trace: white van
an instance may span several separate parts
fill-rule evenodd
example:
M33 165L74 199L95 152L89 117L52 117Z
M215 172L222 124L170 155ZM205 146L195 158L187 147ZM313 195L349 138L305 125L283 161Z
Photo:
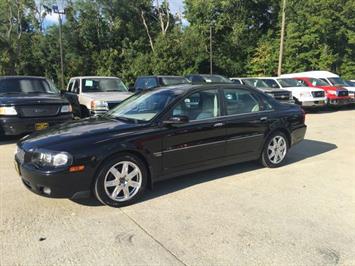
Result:
M355 88L353 87L348 86L348 85L344 80L340 78L340 76L334 73L327 71L306 71L308 72L303 72L288 74L281 75L281 77L306 77L317 78L322 80L326 82L330 85L332 86L341 87L347 89L349 93L349 95L352 99L353 102L355 102Z

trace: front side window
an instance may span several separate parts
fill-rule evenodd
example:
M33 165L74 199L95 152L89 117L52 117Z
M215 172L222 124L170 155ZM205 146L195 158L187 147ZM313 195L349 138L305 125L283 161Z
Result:
M173 116L187 116L189 119L189 121L195 121L214 118L220 116L219 94L217 89L208 90L200 91L188 96L182 100L180 102L173 110L172 113Z
M134 95L110 111L106 114L107 116L119 119L125 120L129 120L135 122L143 122L152 120L156 115L160 114L171 101L177 97L178 93L170 90L160 90L156 91L152 90L149 90L142 93Z
M252 93L246 90L238 89L225 89L224 92L224 99L226 110L226 114L229 115L233 115L249 113L259 112L261 109L259 101L256 98Z
M117 78L95 78L91 79L82 79L82 92L127 92L128 90L127 88L121 80Z
M47 79L39 78L3 78L5 79L0 79L0 93L23 94L46 93L54 94L58 94L59 92L56 88L53 83L46 80Z

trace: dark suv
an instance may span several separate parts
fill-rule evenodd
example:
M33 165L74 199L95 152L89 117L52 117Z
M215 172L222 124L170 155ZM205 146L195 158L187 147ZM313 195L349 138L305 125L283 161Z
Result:
M60 93L50 81L42 77L12 76L14 77L0 77L0 135L18 135L44 129L51 125L60 123L72 119L72 108L68 101L62 97Z
M138 77L135 83L134 88L135 92L139 92L143 90L151 89L159 87L174 85L183 84L188 84L189 82L187 79L181 76L141 76L139 77Z

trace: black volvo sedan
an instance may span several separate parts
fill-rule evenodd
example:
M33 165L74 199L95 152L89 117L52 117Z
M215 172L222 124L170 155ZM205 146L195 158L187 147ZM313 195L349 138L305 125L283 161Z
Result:
M15 76L0 77L0 135L18 135L44 129L49 126L73 119L71 106L67 100L60 95L60 93L50 81L43 77Z
M266 167L277 167L282 164L290 147L304 139L306 130L305 115L300 106L279 103L260 91L244 85L224 84L181 85L150 90L132 96L103 116L69 122L26 137L18 143L15 158L15 165L25 186L34 192L44 196L74 198L84 191L90 191L104 204L115 207L131 204L139 198L147 187L151 187L153 183L169 178L211 168L257 159Z

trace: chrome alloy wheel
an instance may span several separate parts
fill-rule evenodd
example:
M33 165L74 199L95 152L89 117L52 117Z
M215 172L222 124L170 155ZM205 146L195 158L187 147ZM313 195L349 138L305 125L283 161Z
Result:
M134 197L137 193L141 187L142 183L142 175L141 171L138 166L134 163L129 161L121 161L110 168L106 174L104 181L104 185L106 194L113 200L118 202L122 202L127 201Z
M273 164L277 164L281 162L285 157L287 150L287 143L284 137L277 135L279 136L275 136L270 142L268 146L267 153L269 159Z

